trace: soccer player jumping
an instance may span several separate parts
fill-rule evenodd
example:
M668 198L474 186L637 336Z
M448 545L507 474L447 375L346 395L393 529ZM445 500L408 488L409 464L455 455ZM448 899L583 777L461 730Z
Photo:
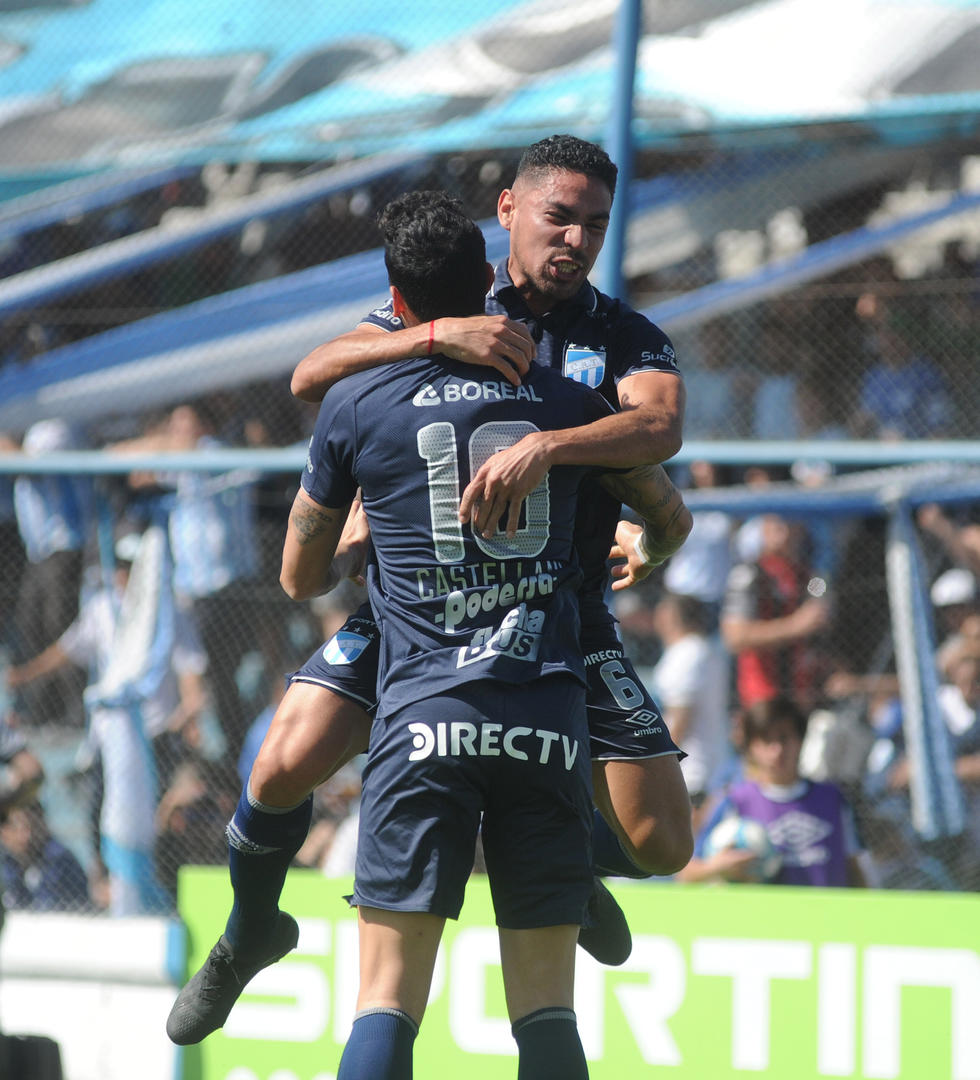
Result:
M497 267L483 317L452 315L406 325L392 307L373 313L356 330L314 351L296 368L293 391L312 400L345 376L430 352L496 369L515 392L531 365L555 368L573 380L595 385L620 412L554 431L530 433L483 464L462 497L479 533L491 532L495 512L522 504L551 464L574 463L623 468L667 459L679 446L684 392L666 336L641 315L594 289L586 279L602 245L615 185L616 168L598 146L562 135L528 148L513 186L500 195L499 218L510 232L511 256ZM319 651L294 677L277 711L229 830L231 875L236 899L223 936L228 952L205 966L179 996L168 1030L176 1042L196 1042L221 1025L250 976L295 946L296 926L277 906L287 868L307 833L313 787L365 747L375 699L379 632L369 609L362 609L344 627L345 640L360 644L341 657L333 650ZM587 581L580 592L595 800L616 833L597 818L594 860L600 870L621 874L671 873L687 862L692 846L689 804L674 745L656 708L625 655L604 600L607 555L615 531L631 561L614 587L628 584L677 549L690 527L690 517L662 470L657 471L658 497L646 514L658 527L637 545L637 528L618 522L619 500L600 491L590 496L575 529ZM604 962L622 962L629 953L629 932L621 918L608 933L609 916L619 913L609 893L597 888L580 941ZM367 535L351 531L333 564L350 573Z

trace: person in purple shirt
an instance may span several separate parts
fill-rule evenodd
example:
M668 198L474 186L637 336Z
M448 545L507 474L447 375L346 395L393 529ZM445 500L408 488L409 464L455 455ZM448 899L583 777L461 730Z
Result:
M684 881L758 881L761 877L757 852L734 845L709 854L709 836L726 818L734 817L762 824L778 857L779 871L763 880L773 884L848 887L863 887L867 884L859 859L859 843L850 807L836 784L810 781L799 774L799 758L807 722L806 715L788 698L773 698L745 708L740 716L745 776L732 784L713 810L696 839L694 857L676 877Z

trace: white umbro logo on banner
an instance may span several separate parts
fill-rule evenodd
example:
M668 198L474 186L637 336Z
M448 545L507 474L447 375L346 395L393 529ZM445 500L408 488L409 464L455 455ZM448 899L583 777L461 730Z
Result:
M606 359L604 348L594 349L587 347L570 344L566 347L563 363L563 374L568 378L596 389L604 379Z

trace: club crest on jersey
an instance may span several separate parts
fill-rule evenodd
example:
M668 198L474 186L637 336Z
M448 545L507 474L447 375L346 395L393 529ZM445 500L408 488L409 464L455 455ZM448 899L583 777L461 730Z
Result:
M364 636L346 631L340 631L325 644L322 654L323 659L332 664L342 665L352 663L362 654L369 644L369 639Z
M597 388L602 382L605 374L606 358L605 349L601 347L597 349L579 345L569 344L565 350L563 361L563 375L573 380L584 384L592 388Z

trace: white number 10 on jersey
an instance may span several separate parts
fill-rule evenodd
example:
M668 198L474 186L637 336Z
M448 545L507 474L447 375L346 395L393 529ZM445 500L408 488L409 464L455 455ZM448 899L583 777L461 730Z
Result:
M465 553L462 525L458 518L461 493L455 426L449 422L437 422L422 428L417 435L418 452L427 464L430 511L435 554L440 563L454 563L463 561ZM501 531L488 539L475 532L473 537L482 552L494 559L534 557L544 549L550 534L550 492L547 475L525 500L525 524L512 539ZM483 424L474 430L469 441L469 476L473 476L495 452L513 445L526 435L539 429L530 421L494 421Z

